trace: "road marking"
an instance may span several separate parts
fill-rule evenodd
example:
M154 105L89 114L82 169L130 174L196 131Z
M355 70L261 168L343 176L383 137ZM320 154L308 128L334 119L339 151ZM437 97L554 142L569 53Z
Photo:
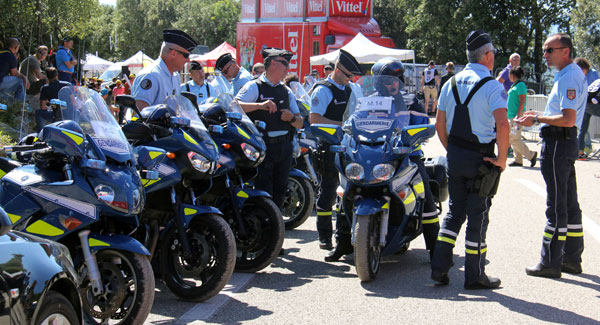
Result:
M584 231L590 233L596 241L600 242L600 226L591 219L582 213L582 222ZM544 198L547 196L546 189L535 183L531 181L526 179L519 178L516 180L531 190L539 195Z
M213 316L215 312L225 304L230 299L233 294L238 292L244 288L250 280L254 277L254 273L250 274L246 273L234 273L225 288L217 295L204 302L196 304L195 306L191 308L177 320L176 324L188 324L188 323L200 320L207 320Z

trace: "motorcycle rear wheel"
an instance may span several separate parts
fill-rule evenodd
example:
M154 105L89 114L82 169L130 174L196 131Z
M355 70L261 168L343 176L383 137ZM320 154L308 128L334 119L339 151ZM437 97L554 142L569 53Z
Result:
M247 238L241 238L235 224L232 224L233 231L236 238L237 252L235 270L239 272L253 273L263 269L269 265L278 255L281 249L284 238L284 223L279 209L270 198L262 197L256 197L246 201L240 212L247 232Z
M236 247L234 236L229 226L221 216L209 214L196 216L185 231L193 254L189 259L185 257L176 227L171 228L161 243L159 256L161 275L167 286L174 294L183 299L198 302L206 300L218 294L228 282L234 272Z
M284 219L285 229L288 230L296 228L304 223L310 215L314 207L315 199L315 195L314 190L311 184L307 179L299 177L289 177L284 199L282 210L282 215Z
M379 245L380 233L380 220L379 213L375 215L361 215L357 216L357 221L355 231L354 252L355 266L357 274L360 280L366 282L373 280L376 276L380 267L382 247Z

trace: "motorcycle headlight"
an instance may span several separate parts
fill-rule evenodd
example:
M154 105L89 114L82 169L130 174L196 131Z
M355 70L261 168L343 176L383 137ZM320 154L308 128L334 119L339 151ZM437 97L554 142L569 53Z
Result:
M104 202L109 205L111 205L112 204L115 197L115 192L113 188L107 185L102 184L98 184L94 189L95 194L96 194L98 199Z
M253 146L247 143L241 143L241 148L246 157L250 160L254 162L258 160L260 157L260 151L259 151Z
M132 194L133 204L133 210L136 211L140 208L141 203L142 199L140 191L137 189L135 189Z
M377 164L373 169L373 176L376 180L381 181L386 181L390 179L394 174L395 170L394 166L390 164Z
M360 180L364 179L365 175L364 174L364 167L361 165L357 163L349 163L345 168L345 174L347 178L354 180Z
M190 162L195 169L199 171L204 173L210 171L212 162L205 157L195 152L191 151L187 155Z

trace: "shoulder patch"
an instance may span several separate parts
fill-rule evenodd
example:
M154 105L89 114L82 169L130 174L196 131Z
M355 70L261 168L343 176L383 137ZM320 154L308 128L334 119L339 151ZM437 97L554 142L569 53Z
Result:
M575 99L576 97L576 90L574 89L567 89L567 94L566 94L568 99L571 100Z
M311 102L312 106L317 106L319 105L319 101L317 96L313 97L313 98Z
M147 90L151 88L152 87L152 83L150 79L145 79L141 81L140 86L142 89Z

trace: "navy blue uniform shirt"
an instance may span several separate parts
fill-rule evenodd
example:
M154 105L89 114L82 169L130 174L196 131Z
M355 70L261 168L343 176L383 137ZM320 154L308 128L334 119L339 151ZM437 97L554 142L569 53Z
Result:
M10 74L10 70L11 70L17 67L17 61L16 57L11 51L7 49L4 49L0 51L0 83L4 77Z

